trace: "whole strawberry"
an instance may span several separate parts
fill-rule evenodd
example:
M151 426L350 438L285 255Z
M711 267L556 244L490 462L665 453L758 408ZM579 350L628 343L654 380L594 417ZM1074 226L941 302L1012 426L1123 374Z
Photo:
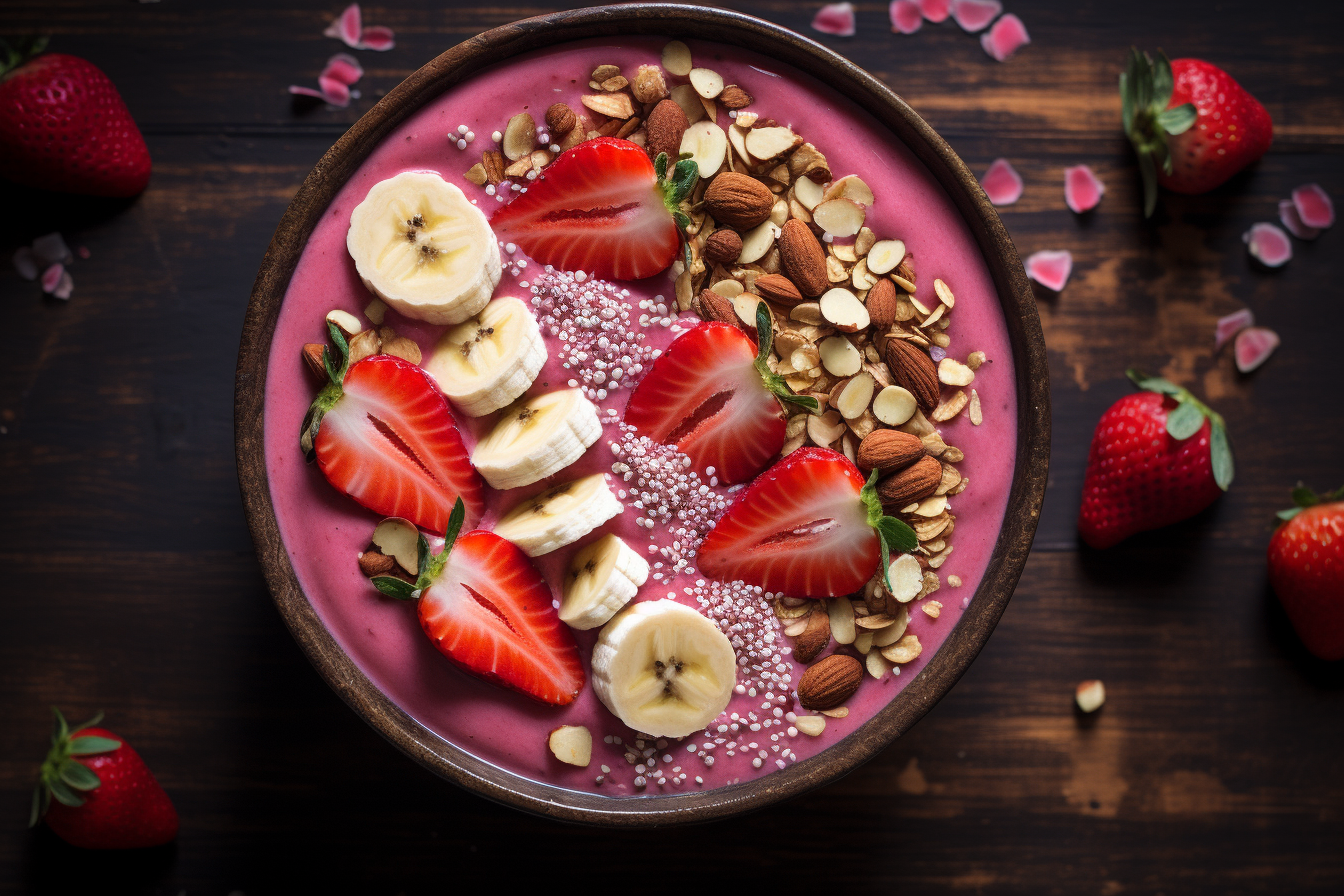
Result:
M1124 128L1136 150L1144 186L1144 209L1146 218L1155 210L1158 184L1179 193L1198 194L1212 190L1266 153L1273 137L1272 121L1262 105L1221 68L1199 59L1169 60L1160 50L1155 60L1134 48L1126 72L1120 76Z
M101 719L101 714L86 724L75 727L73 733L60 712L53 707L56 722L51 747L43 764L34 796L30 827L44 817L49 827L61 838L74 846L93 849L123 849L163 845L175 838L178 830L178 817L174 806L137 753L121 738L106 729L94 727Z
M1127 375L1144 391L1121 398L1104 413L1095 430L1090 449L1078 525L1083 541L1095 548L1109 548L1135 533L1159 528L1189 518L1211 504L1230 484L1233 477L1233 461L1223 419L1188 392L1164 379L1128 370Z
M1268 548L1268 564L1271 583L1303 643L1311 653L1324 660L1344 660L1344 488L1319 496L1308 489L1300 487L1293 490L1294 508L1278 513L1285 522L1275 531Z
M43 39L16 49L0 41L0 173L18 183L41 189L105 197L131 197L145 190L152 166L146 144L117 89L102 71L84 59L64 54L46 54L27 59L46 45Z

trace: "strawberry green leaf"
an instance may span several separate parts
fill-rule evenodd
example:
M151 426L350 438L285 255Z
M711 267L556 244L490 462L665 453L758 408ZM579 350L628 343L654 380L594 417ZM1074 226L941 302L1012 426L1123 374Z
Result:
M1212 421L1210 441L1211 464L1215 480L1219 487L1225 491L1230 487L1234 477L1234 465L1233 458L1225 427L1220 416Z
M1157 123L1170 135L1178 135L1188 130L1195 122L1197 118L1197 109L1192 103L1187 103L1163 111L1157 115Z
M1163 378L1149 375L1135 368L1130 368L1125 372L1129 379L1141 389L1175 397L1180 397L1186 390Z
M1158 167L1168 174L1173 170L1167 136L1184 132L1194 123L1197 113L1193 106L1186 104L1171 110L1165 109L1172 96L1174 83L1169 59L1159 49L1156 60L1132 47L1126 70L1120 77L1124 130L1135 150L1143 184L1145 217L1151 217L1156 205Z
M58 777L54 777L50 779L44 779L47 787L55 799L64 805L72 807L78 807L84 804L84 799L76 794L67 784Z
M417 532L417 575L428 567L430 556L430 547L428 541L423 533Z
M418 598L420 591L431 586L443 569L463 527L465 519L465 508L462 499L458 497L451 512L445 533L444 549L437 554L430 554L427 542L422 535L420 539L421 547L418 559L419 574L413 587Z
M419 590L415 584L393 576L377 576L371 578L371 582L380 593L399 600L408 601L415 600Z
M50 39L47 35L40 36L28 36L14 39L13 43L0 38L0 76L5 74L21 65L29 59L43 52L47 46Z
M69 760L60 764L59 771L60 779L72 788L82 791L87 791L95 789L101 784L100 780L94 772L78 761Z
M71 755L90 755L108 752L118 749L121 745L121 741L99 736L86 735L73 738L70 742L69 751Z
M1174 79L1171 64L1164 51L1158 49L1157 58L1151 62L1151 89L1152 93L1150 104L1154 108L1165 109L1170 101L1174 88Z
M64 741L69 735L69 727L63 715L57 707L51 706L54 716L54 721L53 742L60 741Z
M1205 418L1199 407L1192 402L1182 401L1167 417L1166 428L1169 435L1179 441L1187 439L1194 435L1202 428Z
M758 337L758 353L754 364L768 390L786 405L794 405L802 408L813 414L821 414L821 407L819 402L815 397L798 395L792 391L783 377L770 371L768 364L768 358L771 351L773 336L771 313L767 304L762 301L757 304L756 315L756 326Z
M918 537L913 529L903 521L897 518L889 516L884 516L877 527L883 541L893 552L904 553L910 553L918 549Z
M1297 508L1302 509L1313 506L1319 503L1320 499L1312 489L1299 485L1292 490L1292 499Z
M655 172L658 180L661 181L666 177L667 168L669 159L667 153L661 151L656 157L654 161Z
M49 799L49 791L44 787L39 784L34 790L30 812L29 827L35 827L47 808L46 804Z
M878 478L878 471L874 469L862 490L860 496L866 508L868 523L878 532L882 558L881 568L884 582L890 591L891 585L889 578L892 553L910 553L918 548L918 537L910 526L897 518L885 515L876 492L876 485Z

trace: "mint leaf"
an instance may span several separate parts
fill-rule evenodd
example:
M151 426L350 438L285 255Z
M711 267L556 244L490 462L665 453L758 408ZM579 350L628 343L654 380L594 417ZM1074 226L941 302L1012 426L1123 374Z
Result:
M1181 441L1189 438L1198 432L1203 425L1205 417L1198 406L1191 402L1182 401L1168 416L1166 426L1168 434L1176 440Z

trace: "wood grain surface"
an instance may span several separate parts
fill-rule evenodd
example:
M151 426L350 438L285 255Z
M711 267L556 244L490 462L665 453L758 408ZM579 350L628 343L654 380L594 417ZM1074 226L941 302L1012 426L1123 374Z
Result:
M820 39L886 81L938 129L976 172L1006 155L1027 180L1026 196L1002 215L1021 252L1070 248L1075 275L1063 294L1038 296L1051 357L1054 415L1053 475L1034 552L998 632L961 682L912 732L871 763L833 786L744 819L682 830L606 833L549 823L495 806L430 776L382 741L323 685L290 638L265 592L242 515L233 460L231 406L238 333L255 269L289 198L317 158L374 99L438 52L489 27L558 6L366 5L366 21L395 28L397 48L365 54L364 97L345 111L295 108L284 87L312 81L337 44L320 34L341 3L240 0L226 4L9 0L0 7L0 37L46 30L56 50L88 57L115 79L146 135L156 167L149 191L133 202L91 202L0 186L0 255L54 228L91 253L74 263L75 297L57 303L0 266L0 508L0 560L8 570L0 620L0 892L435 893L460 885L757 886L759 882L953 893L1336 893L1344 891L1344 670L1304 653L1267 586L1263 560L1273 515L1298 479L1323 488L1344 483L1344 406L1331 384L1344 318L1338 283L1341 232L1329 231L1272 274L1250 263L1239 236L1299 184L1314 181L1344 198L1344 14L1337 5L1222 3L1011 3L1034 42L1000 65L951 22L905 37L889 33L884 3L860 3L858 36ZM1208 397L1227 418L1239 466L1233 490L1198 518L1101 553L1079 548L1074 524L1088 441L1100 412L1129 388L1121 372L1131 362L1160 370ZM1130 43L1221 63L1264 102L1276 124L1275 146L1259 164L1207 197L1165 197L1151 224L1139 217L1136 168L1119 129L1115 78ZM82 853L23 825L52 703L79 717L101 708L150 763L183 815L175 846L122 856ZM1213 350L1213 320L1244 305L1284 337L1280 353L1248 378ZM1090 163L1109 188L1097 211L1076 217L1063 206L1062 168ZM732 7L805 32L818 3L732 3ZM1078 718L1070 702L1075 681L1104 678L1109 702L1095 718Z

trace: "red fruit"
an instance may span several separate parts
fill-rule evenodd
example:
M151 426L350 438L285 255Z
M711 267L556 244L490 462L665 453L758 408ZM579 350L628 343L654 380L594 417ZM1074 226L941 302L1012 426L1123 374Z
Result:
M53 708L57 721L51 747L40 773L30 824L44 817L49 827L66 842L78 847L94 849L121 849L159 846L175 838L179 823L175 807L138 754L124 740L106 729L94 727L102 715L71 733L61 713Z
M19 57L7 64L0 59L0 163L0 173L19 183L36 188L97 196L128 197L142 193L148 182L152 165L145 142L118 91L104 73L86 60L63 54L44 54L4 73Z
M367 357L342 372L333 359L332 378L315 400L303 424L301 445L333 486L366 507L385 516L402 517L425 529L438 532L446 528L455 499L463 498L472 525L484 512L484 484L470 462L447 401L422 369L408 361L386 354ZM343 368L346 348L343 339L339 344Z
M1147 377L1132 370L1127 373L1145 391L1123 397L1107 410L1097 425L1090 448L1078 525L1083 541L1095 548L1107 548L1138 532L1159 528L1189 518L1211 504L1232 483L1233 463L1222 418L1183 389L1161 378Z
M1303 643L1311 653L1324 660L1344 660L1344 499L1344 488L1320 497L1305 488L1298 488L1292 493L1297 507L1279 514L1286 521L1272 536L1268 549L1268 564L1271 583Z
M676 217L678 204L693 188L697 176L694 163L678 163L673 182L665 182L643 149L632 142L613 138L599 138L585 142L563 153L507 205L496 212L490 223L500 241L514 242L535 261L567 271L582 271L604 279L643 279L666 271L678 255L681 237Z
M762 475L738 496L703 542L696 563L706 576L722 581L740 580L776 593L797 597L823 598L850 594L860 590L876 571L887 550L913 551L918 543L913 532L899 520L883 516L875 492L852 462L831 449L804 448L794 451Z
M1196 194L1210 191L1265 154L1272 140L1273 124L1264 107L1221 68L1199 59L1168 60L1160 50L1155 61L1135 49L1120 80L1125 129L1138 154L1145 190L1145 217L1155 209L1157 184L1179 193Z
M421 535L421 572L415 584L391 577L376 577L372 581L381 592L400 599L416 601L421 626L440 652L466 672L521 692L550 705L566 705L573 702L586 680L574 636L559 618L549 586L519 547L489 531L475 530L459 536L465 512L459 500L448 524L444 551L432 556Z

